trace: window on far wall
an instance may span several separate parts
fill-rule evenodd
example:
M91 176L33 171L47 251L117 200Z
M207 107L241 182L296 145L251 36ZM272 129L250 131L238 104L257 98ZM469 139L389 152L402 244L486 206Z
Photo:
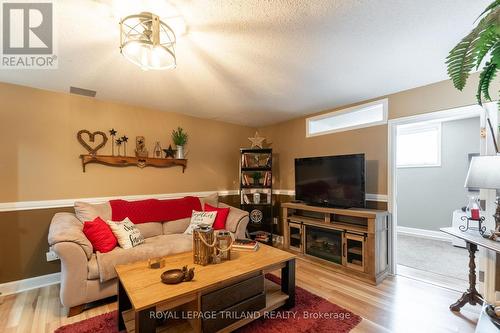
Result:
M306 136L309 137L356 129L384 124L387 124L387 113L388 103L387 99L381 100L361 105L342 110L316 116L312 117L306 119Z
M435 123L433 124L400 126L397 130L397 148L396 157L397 167L401 168L408 167L436 167L441 166L441 123Z

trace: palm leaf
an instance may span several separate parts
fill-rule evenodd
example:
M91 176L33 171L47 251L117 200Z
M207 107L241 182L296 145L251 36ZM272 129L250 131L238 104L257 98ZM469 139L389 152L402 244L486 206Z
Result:
M496 7L500 6L500 0L496 0L488 6L479 16L478 19L484 15L486 13L494 9L496 9Z
M500 68L500 42L494 46L492 51L491 53L491 57L490 61L494 63Z
M455 87L460 90L464 88L470 72L476 63L477 55L476 47L479 34L482 31L476 27L473 31L459 42L450 52L446 60L448 74L452 80Z
M480 75L480 81L478 87L478 91L476 96L479 105L482 105L482 95L487 100L491 101L491 97L489 93L489 88L491 83L495 77L498 69L498 65L494 62L488 62L483 69Z
M484 58L490 51L492 49L496 46L500 39L500 35L497 32L497 28L495 25L491 25L482 32L476 44L477 59L476 60L476 69L478 69L482 62Z
M498 15L500 14L498 10L496 10L483 17L475 28L454 47L450 52L446 60L446 62L448 69L448 74L452 80L454 85L457 89L462 90L464 87L471 71L477 62L478 56L478 41L485 31L492 25L496 26Z

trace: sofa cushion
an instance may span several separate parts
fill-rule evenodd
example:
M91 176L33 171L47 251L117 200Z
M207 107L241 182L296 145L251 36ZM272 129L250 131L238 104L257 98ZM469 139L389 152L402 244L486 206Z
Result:
M204 207L205 204L208 204L214 207L218 207L219 200L218 199L218 193L214 193L204 197L200 197L199 199L201 203L202 206Z
M104 203L100 204L94 204L83 202L78 201L74 203L75 214L78 219L83 223L86 221L93 221L97 217L101 217L105 221L111 219L111 207L109 202Z
M83 225L83 232L88 239L91 243L93 247L94 251L105 252L109 252L117 246L117 240L110 228L100 217L96 217L93 221L85 221Z
M199 198L190 196L178 199L165 200L151 199L137 201L113 200L110 201L113 221L120 221L127 217L135 224L150 222L160 222L177 220L191 216L192 210L201 210L201 204Z
M187 217L189 218L185 218L173 221L165 222L163 224L163 234L167 235L170 234L182 234L186 230L189 225L191 217Z
M116 277L115 266L153 258L165 256L183 252L187 252L192 250L192 236L180 234L172 234L170 235L161 235L145 239L145 243L130 249L123 249L119 247L107 253L98 253L96 254L99 271L100 282L104 282Z
M156 222L151 222L147 223L135 224L136 227L140 232L144 238L148 238L160 235L164 234L163 233L163 228L162 223Z
M99 278L99 272L98 267L96 254L94 252L91 257L87 264L88 270L87 279L90 280L94 280Z

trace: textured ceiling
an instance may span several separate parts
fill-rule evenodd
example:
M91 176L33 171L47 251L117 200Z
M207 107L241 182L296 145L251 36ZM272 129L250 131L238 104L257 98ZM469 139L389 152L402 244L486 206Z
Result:
M0 81L65 92L72 86L96 90L97 98L253 126L262 126L307 114L447 79L444 60L450 48L471 29L475 18L491 0L295 0L172 0L168 2L183 16L189 31L178 38L177 51L178 67L174 70L145 72L122 57L119 52L119 15L130 8L127 0L120 0L119 8L105 0L55 0L59 66L58 70L0 70Z

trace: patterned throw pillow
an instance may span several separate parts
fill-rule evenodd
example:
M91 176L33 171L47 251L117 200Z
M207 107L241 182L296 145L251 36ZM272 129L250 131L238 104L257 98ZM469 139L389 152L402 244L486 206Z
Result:
M118 244L124 249L128 249L144 243L144 239L142 235L136 226L127 218L122 221L117 222L108 220L107 223L118 241Z
M188 234L192 235L193 231L193 229L197 226L201 224L205 224L211 226L212 226L214 222L217 215L216 211L209 212L205 211L197 211L193 210L191 220L189 225L184 234Z

